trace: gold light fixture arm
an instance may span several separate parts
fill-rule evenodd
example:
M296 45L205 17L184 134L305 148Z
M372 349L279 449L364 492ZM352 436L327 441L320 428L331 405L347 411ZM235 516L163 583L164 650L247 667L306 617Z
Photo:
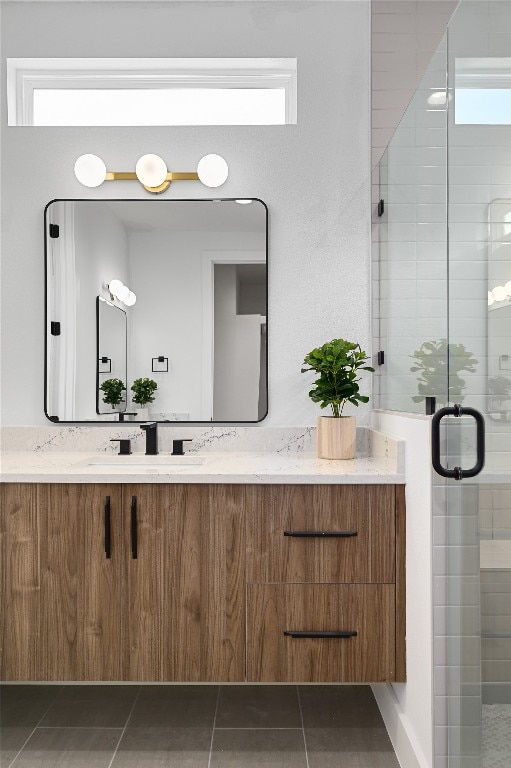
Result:
M172 181L182 181L187 180L194 181L198 181L200 176L195 172L175 172L169 171L164 182L160 185L156 187L151 187L143 185L146 190L154 194L162 193L168 189ZM106 171L105 181L120 181L139 180L135 172Z

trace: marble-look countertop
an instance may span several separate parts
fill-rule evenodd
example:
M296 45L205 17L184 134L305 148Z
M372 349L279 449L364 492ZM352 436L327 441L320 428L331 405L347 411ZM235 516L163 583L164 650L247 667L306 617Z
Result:
M356 459L349 461L332 461L317 458L314 451L315 431L313 427L278 428L202 427L191 428L185 433L182 427L158 429L160 454L155 458L144 455L144 437L138 425L125 428L77 427L39 428L2 428L1 434L3 451L1 457L0 482L109 483L192 483L329 484L405 483L404 442L367 427L357 427ZM186 456L171 457L172 438L181 438L185 435L194 439L186 445ZM133 453L129 456L117 456L118 444L110 440L121 437L131 439Z
M334 461L317 458L314 453L298 453L234 452L194 454L177 462L175 457L161 453L147 468L144 464L153 460L143 454L133 454L127 458L116 455L78 452L58 453L5 452L2 456L0 481L4 482L35 483L230 483L265 484L401 484L405 482L403 468L397 466L393 457L361 457L348 461Z

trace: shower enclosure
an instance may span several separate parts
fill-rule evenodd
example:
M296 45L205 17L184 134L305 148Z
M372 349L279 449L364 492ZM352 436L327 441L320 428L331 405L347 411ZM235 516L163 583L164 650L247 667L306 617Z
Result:
M511 1L461 0L445 35L373 177L374 304L376 349L384 351L376 380L376 401L381 409L422 414L447 407L451 409L441 421L440 472L434 474L433 502L434 686L434 768L509 768L511 764ZM484 415L486 443L484 470L475 476L456 470L476 466L484 446L477 439L476 423L466 411Z

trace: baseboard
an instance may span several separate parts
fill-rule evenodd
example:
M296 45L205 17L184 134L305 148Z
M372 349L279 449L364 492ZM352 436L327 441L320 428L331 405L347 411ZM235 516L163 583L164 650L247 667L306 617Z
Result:
M406 717L400 710L399 703L390 684L376 684L371 686L374 695L401 768L431 768L415 740Z

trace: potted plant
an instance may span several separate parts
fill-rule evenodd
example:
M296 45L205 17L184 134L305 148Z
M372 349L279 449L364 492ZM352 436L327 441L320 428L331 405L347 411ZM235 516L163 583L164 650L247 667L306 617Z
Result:
M309 397L323 409L331 406L332 416L318 416L317 439L317 450L319 458L338 459L354 459L356 444L356 421L354 416L343 416L343 409L348 402L357 407L360 402L367 403L370 398L359 393L359 383L358 371L374 372L373 368L366 364L369 359L358 343L349 342L343 339L334 339L306 355L304 362L307 367L302 369L302 373L313 370L320 375L314 382L314 388L310 390Z
M137 415L141 418L148 418L148 410L146 406L155 400L154 394L158 385L154 380L147 378L139 378L134 380L130 390L133 392L132 398L132 402L138 406Z
M107 379L101 384L99 388L104 394L102 399L105 404L109 404L113 409L123 401L123 393L126 389L122 381L117 378L110 378L112 379Z

